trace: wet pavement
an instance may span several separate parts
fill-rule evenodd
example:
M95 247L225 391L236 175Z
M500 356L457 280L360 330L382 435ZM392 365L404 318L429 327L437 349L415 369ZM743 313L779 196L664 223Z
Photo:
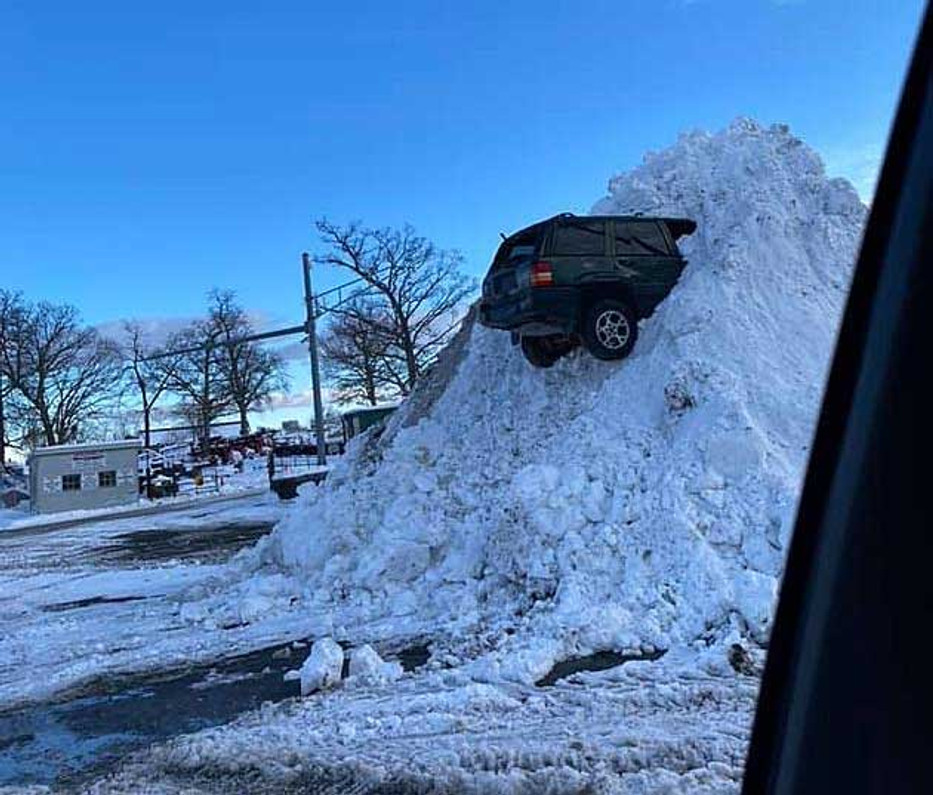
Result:
M112 597L98 596L64 602L45 605L40 609L45 612L66 612L77 609L107 604L120 604L132 602L141 601L152 598L158 598L162 595L155 595L153 596L116 596Z
M18 530L0 532L0 574L31 574L38 570L92 568L97 569L138 567L174 561L204 563L223 562L270 531L281 514L281 508L264 496L243 498L238 502L228 500L220 505L197 507L187 511L131 518L113 518L103 522L88 520L51 531Z
M226 722L243 712L260 706L264 701L279 701L299 695L297 682L283 681L284 672L299 665L307 651L281 656L283 646L244 655L217 664L135 677L127 676L102 679L81 689L84 694L61 703L39 705L0 715L0 784L71 784L102 773L128 753L156 741Z
M0 784L42 784L73 788L105 774L128 754L155 742L228 722L247 711L260 707L265 702L279 702L299 696L299 682L283 680L284 672L301 666L310 648L309 641L278 645L211 664L141 676L121 676L102 678L82 688L81 693L66 701L39 705L0 714ZM428 661L428 647L417 645L394 652L385 651L386 659L398 659L406 670L414 670Z
M106 563L139 563L163 561L196 561L208 563L224 562L242 548L253 545L257 540L271 531L272 525L267 522L235 523L188 529L141 529L112 536L112 543L96 549L90 553L94 558Z
M590 672L597 672L617 667L633 661L655 661L659 659L665 654L667 650L657 650L650 652L635 654L630 654L611 651L602 651L579 657L574 657L563 660L555 664L551 671L535 683L537 687L549 687L564 679L579 673Z

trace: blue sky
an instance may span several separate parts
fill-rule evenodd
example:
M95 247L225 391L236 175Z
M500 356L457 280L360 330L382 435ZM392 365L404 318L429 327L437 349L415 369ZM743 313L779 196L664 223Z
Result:
M312 218L361 219L372 225L411 223L442 246L461 249L472 274L481 275L502 231L561 210L585 211L602 193L610 176L637 163L646 149L665 147L685 128L719 129L740 113L768 123L781 121L824 154L831 173L849 176L868 197L923 4L918 0L888 2L856 0L663 0L639 2L306 2L55 2L4 0L0 12L0 282L38 298L73 302L94 324L127 317L196 316L212 286L230 288L271 323L301 320L299 252L316 247ZM334 284L335 274L320 273L319 284Z

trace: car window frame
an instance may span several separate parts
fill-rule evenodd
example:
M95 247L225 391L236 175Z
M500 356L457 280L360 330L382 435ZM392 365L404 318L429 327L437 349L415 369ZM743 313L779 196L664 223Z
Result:
M668 256L675 257L680 256L680 253L667 222L663 221L658 221L659 226L668 251Z

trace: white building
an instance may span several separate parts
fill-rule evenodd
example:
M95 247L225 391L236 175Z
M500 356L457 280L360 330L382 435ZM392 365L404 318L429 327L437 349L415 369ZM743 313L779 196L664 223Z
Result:
M140 449L140 441L136 439L116 442L57 446L36 449L29 458L29 478L32 511L46 513L84 509L93 509L131 503L138 499L137 457Z

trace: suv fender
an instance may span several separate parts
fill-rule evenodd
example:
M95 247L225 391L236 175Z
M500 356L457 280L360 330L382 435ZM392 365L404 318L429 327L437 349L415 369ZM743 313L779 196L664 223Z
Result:
M576 315L576 327L579 331L591 307L600 300L609 299L620 301L628 305L636 316L638 316L638 308L633 291L628 286L614 282L593 281L581 283L581 300Z

